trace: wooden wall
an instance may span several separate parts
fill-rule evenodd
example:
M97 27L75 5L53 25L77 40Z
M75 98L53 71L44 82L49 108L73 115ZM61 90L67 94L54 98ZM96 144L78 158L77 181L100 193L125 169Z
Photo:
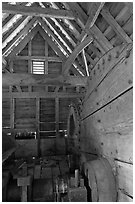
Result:
M33 85L27 86L22 85L18 86L3 87L3 94L10 93L12 98L3 98L2 107L2 112L3 130L6 132L11 132L13 136L17 139L17 141L20 145L15 154L17 158L18 157L37 156L39 153L41 156L48 155L61 154L65 154L65 143L64 132L67 128L67 121L69 109L69 106L72 101L77 103L78 100L75 95L75 98L70 98L62 96L62 98L59 97L59 93L62 95L67 94L76 94L76 87L69 86L55 85L31 84ZM10 72L17 73L32 73L32 60L35 59L45 62L45 74L52 75L57 75L61 74L62 70L62 61L53 49L43 38L38 31L31 41L30 40L24 48L20 48L20 51L15 56L11 58L7 58L8 63ZM36 138L27 138L27 132L36 132ZM23 133L23 138L19 139L19 137L15 134L19 133ZM12 92L19 94L21 94L16 97L12 97ZM45 96L49 94L55 95L51 98ZM32 92L34 95L31 96Z
M81 150L86 155L92 155L103 156L107 158L111 164L115 175L118 188L118 201L132 201L133 195L133 56L132 45L124 48L120 52L120 47L113 49L101 58L94 68L90 76L85 99L83 103L83 108L81 126L82 130L81 133L83 133L80 142Z

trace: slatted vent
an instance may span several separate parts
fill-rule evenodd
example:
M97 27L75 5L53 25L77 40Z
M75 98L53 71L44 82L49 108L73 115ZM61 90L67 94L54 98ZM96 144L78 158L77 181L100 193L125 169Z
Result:
M32 61L32 73L35 74L46 74L45 71L45 65L44 61Z

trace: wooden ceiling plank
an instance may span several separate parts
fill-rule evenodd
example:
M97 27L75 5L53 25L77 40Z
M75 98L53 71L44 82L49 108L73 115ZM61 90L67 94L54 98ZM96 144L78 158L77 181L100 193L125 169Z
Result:
M29 30L33 25L36 21L37 19L37 17L33 17L35 18L32 18L32 20L19 32L17 36L14 37L16 38L12 38L14 39L10 41L7 45L2 51L2 54L5 55L6 55L7 52L14 47L16 42L21 38L19 37L25 36L28 32Z
M93 37L92 39L91 36L88 36L86 39L77 46L76 47L72 53L68 58L66 62L65 63L63 73L65 76L67 74L70 68L78 54L86 47L93 41Z
M26 46L26 45L35 35L38 31L40 27L39 25L36 25L30 33L27 33L29 34L25 37L24 38L14 49L9 55L9 58L13 57Z
M123 39L124 42L128 43L132 43L132 41L128 35L126 33L117 22L110 13L107 8L103 8L101 12L101 14L104 18L109 24L113 29L115 33L116 32L119 37Z
M5 3L2 3L2 8L3 12L13 14L20 14L30 16L40 16L52 18L61 18L68 19L72 20L75 19L75 18L72 12L67 10L57 9L47 8L35 7L27 6L17 5L13 5Z
M70 76L64 77L61 75L58 76L54 75L46 75L23 73L3 73L2 76L2 85L5 86L9 86L13 85L18 86L38 85L46 85L44 84L50 85L48 84L61 85L63 84L68 85L81 86L85 86L87 81L87 77Z
M23 23L23 21L28 17L25 16L23 17L14 25L13 26L3 37L2 40L3 43L16 29L17 29L19 25Z

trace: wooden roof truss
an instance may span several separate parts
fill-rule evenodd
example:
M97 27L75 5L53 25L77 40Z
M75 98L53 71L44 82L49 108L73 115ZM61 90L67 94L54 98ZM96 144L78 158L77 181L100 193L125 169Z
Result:
M92 69L99 59L107 52L115 46L131 43L133 34L132 28L133 14L133 4L129 3L119 2L116 11L113 10L116 2L90 2L86 3L80 2L38 2L29 3L27 2L23 3L19 2L14 3L9 2L7 3L2 3L2 8L3 14L2 19L3 35L2 37L3 69L8 70L6 59L13 57L22 49L35 34L38 30L44 39L47 39L48 42L59 55L63 63L62 74L65 78L69 75L71 70L74 76L82 77L86 77L89 76ZM19 92L21 92L20 88L17 88Z

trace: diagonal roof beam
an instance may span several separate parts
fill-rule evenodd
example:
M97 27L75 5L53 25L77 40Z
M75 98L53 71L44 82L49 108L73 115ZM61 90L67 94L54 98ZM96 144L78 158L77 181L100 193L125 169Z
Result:
M132 15L133 13L133 2L124 2L125 4L128 8Z
M113 29L122 40L127 43L132 43L132 41L128 35L126 33L117 22L110 13L107 7L106 7L102 9L101 14L108 23Z
M44 21L40 18L38 18L38 20L41 24L44 29L45 30L51 35L63 50L67 53L69 53L69 52L62 42L61 42L57 36L58 35L55 35L53 31L49 28L45 22L46 21Z
M61 10L49 8L32 7L25 6L19 5L13 5L5 3L2 3L2 8L3 12L13 14L19 14L31 16L49 17L52 18L61 18L68 19L72 20L75 19L75 18L72 12L70 11L65 10Z
M72 53L68 58L64 66L63 73L65 76L67 74L70 68L78 54L86 47L93 41L93 38L90 36L89 36L86 38L77 46L76 47Z
M14 16L14 14L10 14L2 23L2 27L4 27Z
M45 32L42 28L43 27L39 26L39 30L38 30L41 35L44 39L45 40L46 40L49 45L57 52L60 57L61 57L62 61L65 61L66 57L65 56L62 52L58 47L52 40Z
M48 44L58 53L64 63L65 63L65 62L67 59L60 49L58 47L52 40L45 32L41 27L40 27L39 31L42 36L46 41L47 39ZM72 72L73 70L73 73L78 75L81 76L82 76L72 64L71 69ZM79 68L82 73L84 73L84 70L83 69L79 67ZM42 22L42 24L40 25L42 25L45 30L47 28L43 26L44 24L44 22ZM41 19L39 22L41 23ZM56 39L56 36L55 37Z
M32 31L27 34L24 38L22 41L21 39L21 41L14 49L9 55L8 58L12 58L13 57L17 54L18 54L18 52L22 50L27 44L35 35L38 31L40 27L41 26L37 25L32 29Z
M14 49L12 48L16 45L15 44L19 39L27 34L29 30L33 25L36 21L37 19L37 17L33 17L35 18L31 18L33 19L31 20L30 21L18 34L19 35L14 36L16 37L12 39L2 51L3 55L7 55L6 54L9 50Z
M44 29L48 31L48 33L52 35L56 41L62 48L66 53L68 55L70 55L71 54L64 45L58 38L51 30L51 29L48 28L44 21L40 18L39 17L39 22L40 22ZM79 67L79 65L76 61L75 64L76 66L77 64L78 69L85 75L86 74L85 70L82 69L80 65ZM66 62L66 57L65 60Z
M2 23L2 27L3 27L13 18L14 18L15 15L13 14L9 14L9 15ZM27 4L27 2L24 2L20 4L23 5L23 6ZM3 11L2 10L2 12L3 12Z
M88 14L89 16L85 25L85 27L80 36L81 38L78 40L82 41L87 35L87 34L86 30L91 28L93 26L97 19L99 14L105 3L103 2L91 2L89 8Z
M13 24L13 27L3 36L2 41L3 42L15 31L20 24L22 24L27 17L25 16L23 17L19 20L18 21L14 26Z
M71 2L73 3L70 3L72 7L73 4L74 8L78 14L78 17L80 20L82 28L87 34L87 35L91 35L96 39L94 40L98 42L96 43L100 46L98 47L102 46L102 48L103 48L105 52L113 48L113 46L111 44L104 35L98 28L95 24L89 29L85 29L85 23L87 22L88 18L87 14L85 13L79 5L79 4L75 2Z

